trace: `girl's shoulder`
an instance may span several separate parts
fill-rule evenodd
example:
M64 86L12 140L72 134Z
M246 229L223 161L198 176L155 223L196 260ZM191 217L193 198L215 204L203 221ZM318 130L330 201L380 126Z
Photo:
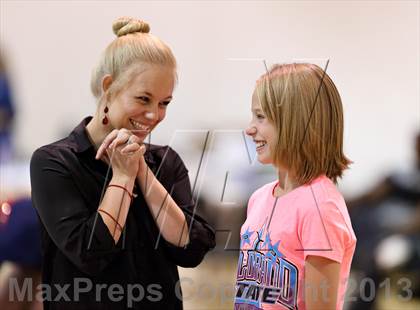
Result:
M331 203L335 204L338 206L345 206L344 198L333 181L324 175L322 175L314 180L310 183L306 185L302 186L301 190L299 191L298 200L300 204L311 205L314 203L318 205L330 204Z
M272 192L275 185L277 181L273 181L262 186L253 192L253 193L250 197L248 202L247 215L256 203L257 205L259 201L260 203L258 204L263 204L268 200L273 199Z
M254 191L250 198L250 200L252 199L256 199L260 197L265 197L269 195L271 196L274 187L277 182L277 180L270 182L260 187Z

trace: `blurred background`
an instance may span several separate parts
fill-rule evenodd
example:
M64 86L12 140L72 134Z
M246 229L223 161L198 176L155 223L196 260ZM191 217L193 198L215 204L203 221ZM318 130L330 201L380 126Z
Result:
M197 269L180 269L186 309L232 309L240 227L244 220L247 200L253 191L276 177L274 170L255 163L255 146L242 132L250 119L251 96L255 81L271 63L302 61L315 63L324 68L329 59L327 72L335 82L342 98L345 115L345 152L354 163L338 185L347 200L358 240L346 305L346 309L419 309L420 249L419 241L420 219L420 103L420 1L116 1L0 1L0 265L0 309L42 309L38 303L14 304L8 301L8 277L31 277L38 282L40 269L36 217L30 205L29 162L32 152L37 148L66 136L87 115L93 115L96 105L89 88L90 74L101 53L114 37L111 27L113 20L122 15L142 18L150 24L152 32L171 46L179 64L179 81L166 118L150 136L151 143L172 145L188 166L199 211L217 230L217 247Z

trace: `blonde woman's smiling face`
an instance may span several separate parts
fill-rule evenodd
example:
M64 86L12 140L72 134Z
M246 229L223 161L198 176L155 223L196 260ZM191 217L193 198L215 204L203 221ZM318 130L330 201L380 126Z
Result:
M138 73L134 74L127 87L123 88L110 103L108 115L110 124L113 128L125 128L130 130L142 140L165 118L167 107L171 100L175 84L175 73L174 68L158 65L142 65L142 69Z

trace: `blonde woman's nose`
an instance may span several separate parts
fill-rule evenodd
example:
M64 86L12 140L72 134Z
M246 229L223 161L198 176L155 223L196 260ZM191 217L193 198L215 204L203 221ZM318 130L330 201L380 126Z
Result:
M157 117L157 113L153 112L147 112L144 114L145 118L147 118L149 120L155 120Z

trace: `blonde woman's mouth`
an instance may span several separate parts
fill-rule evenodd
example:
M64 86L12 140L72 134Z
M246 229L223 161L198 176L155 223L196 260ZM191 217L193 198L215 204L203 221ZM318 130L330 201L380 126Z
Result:
M130 123L131 123L135 130L142 131L144 131L149 132L150 130L150 126L142 124L139 122L132 119L130 119Z

